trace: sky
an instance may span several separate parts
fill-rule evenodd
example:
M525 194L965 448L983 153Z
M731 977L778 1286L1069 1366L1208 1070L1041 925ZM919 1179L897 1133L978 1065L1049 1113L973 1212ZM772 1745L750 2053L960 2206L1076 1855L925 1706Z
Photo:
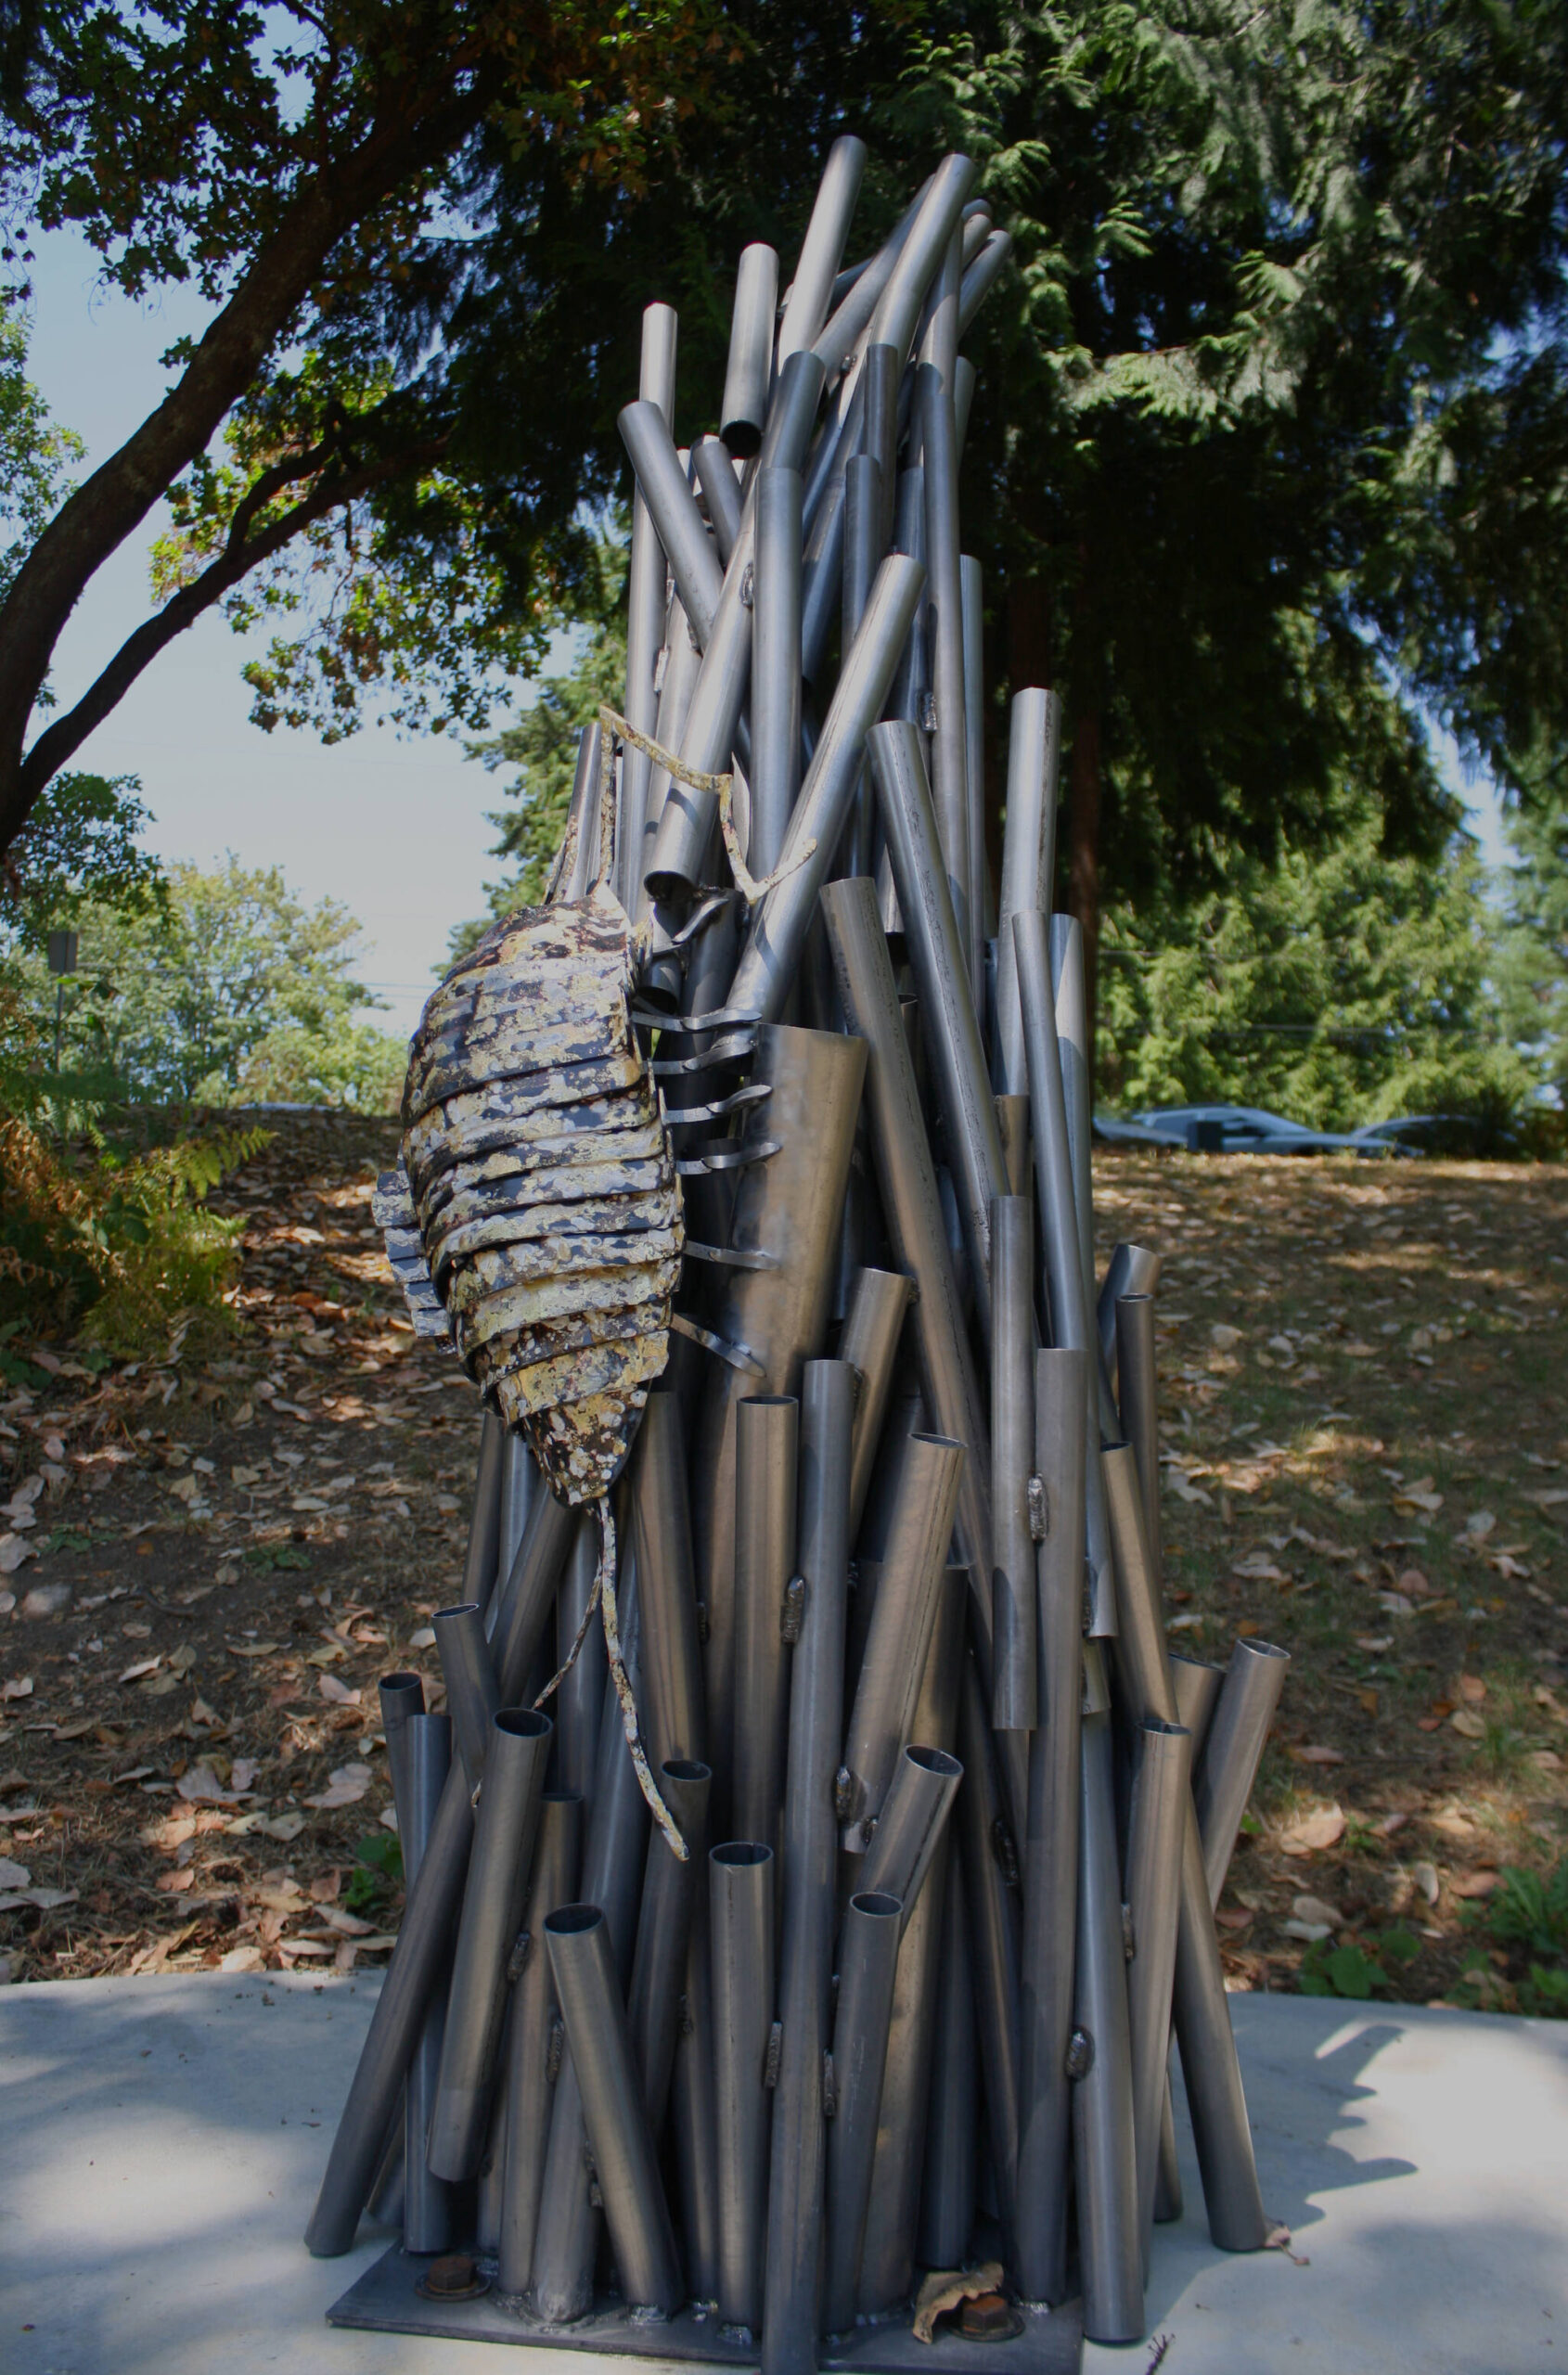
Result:
M443 736L401 738L389 728L369 728L336 746L280 726L268 735L249 723L250 693L239 674L250 647L211 612L161 653L71 764L88 772L137 774L154 820L144 840L162 859L208 865L230 849L249 867L280 865L291 888L312 902L328 894L346 903L364 926L360 976L386 1000L383 1027L410 1032L444 956L449 927L483 910L483 882L497 871L485 812L499 805L500 783ZM35 298L28 368L56 419L86 440L86 469L111 454L160 399L170 380L158 357L178 336L199 332L210 315L198 297L178 289L141 305L97 286L95 254L76 233L36 234ZM98 574L71 622L58 655L54 679L60 706L69 705L152 609L147 554L165 518L161 508Z
M483 910L483 882L496 870L486 811L498 804L499 783L443 736L406 738L374 725L335 746L282 726L266 735L249 723L250 692L239 674L249 646L211 612L160 655L71 764L93 772L138 775L153 820L144 839L162 859L209 865L231 849L246 866L280 866L291 888L312 903L328 894L347 904L363 926L361 977L384 1000L383 1027L410 1032L444 957L450 926ZM169 379L158 357L178 336L199 332L209 315L199 297L177 288L139 304L98 285L95 254L74 231L37 234L29 371L57 420L85 439L88 468L113 451L161 397ZM54 682L62 706L74 700L151 608L147 554L164 520L161 508L98 574L70 623L58 655ZM1464 796L1484 856L1495 865L1506 857L1491 784L1468 778L1452 740L1436 737L1444 772Z

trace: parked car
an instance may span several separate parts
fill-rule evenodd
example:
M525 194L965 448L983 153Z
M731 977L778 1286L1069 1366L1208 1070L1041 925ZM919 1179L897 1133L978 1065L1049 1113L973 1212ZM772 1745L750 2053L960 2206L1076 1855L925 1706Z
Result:
M1471 1158L1523 1152L1520 1135L1508 1123L1472 1115L1432 1114L1395 1118L1364 1126L1354 1134L1363 1148L1376 1148L1399 1155Z
M1179 1149L1185 1149L1188 1142L1183 1133L1151 1127L1140 1122L1096 1112L1093 1117L1093 1133L1096 1138L1111 1144L1125 1144Z
M1097 1125L1107 1137L1136 1131L1136 1142L1180 1146L1193 1151L1303 1154L1344 1150L1369 1155L1393 1150L1383 1146L1364 1143L1354 1135L1316 1131L1263 1109L1216 1104L1144 1110L1111 1125L1097 1119Z

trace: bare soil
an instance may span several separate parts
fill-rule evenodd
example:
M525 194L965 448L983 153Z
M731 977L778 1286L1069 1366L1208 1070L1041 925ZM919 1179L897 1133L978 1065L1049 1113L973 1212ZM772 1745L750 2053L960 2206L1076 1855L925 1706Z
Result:
M1160 1248L1166 1572L1173 1645L1223 1662L1239 1633L1273 1640L1293 1655L1279 1721L1219 1917L1233 1988L1319 1985L1325 1952L1359 1945L1380 1994L1513 2006L1525 1971L1518 1950L1488 1940L1484 1912L1500 1870L1550 1868L1568 1842L1568 1171L1523 1166L1112 1154L1096 1162L1101 1259L1121 1236ZM154 1361L102 1367L71 1344L8 1342L0 1403L0 1531L33 1552L1 1578L0 1785L0 1962L17 1981L170 1968L350 1967L385 1956L400 1891L376 1862L391 1842L377 1676L412 1666L441 1702L428 1620L459 1585L478 1427L471 1392L448 1354L412 1337L380 1252L368 1193L396 1144L392 1123L295 1116L214 1202L246 1219L233 1340L191 1333Z

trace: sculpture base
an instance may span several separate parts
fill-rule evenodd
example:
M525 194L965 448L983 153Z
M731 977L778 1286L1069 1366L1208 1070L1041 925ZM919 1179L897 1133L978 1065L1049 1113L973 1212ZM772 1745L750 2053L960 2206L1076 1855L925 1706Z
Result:
M327 2311L329 2324L454 2339L751 2368L758 2363L758 2343L730 2340L716 2317L684 2309L671 2320L635 2319L616 2295L601 2293L592 2314L567 2327L546 2325L493 2290L469 2300L434 2301L416 2289L429 2264L393 2245ZM845 2343L823 2347L818 2363L827 2375L840 2369L852 2375L1077 2375L1082 2356L1081 2303L1073 2301L1050 2313L1023 2312L1022 2331L1009 2339L980 2343L943 2331L932 2345L915 2341L906 2317L866 2328Z

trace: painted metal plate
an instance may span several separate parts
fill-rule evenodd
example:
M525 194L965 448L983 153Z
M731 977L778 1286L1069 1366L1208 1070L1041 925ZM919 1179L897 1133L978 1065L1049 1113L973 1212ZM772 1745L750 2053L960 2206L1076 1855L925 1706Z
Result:
M402 1149L417 1198L424 1193L431 1176L454 1164L540 1140L610 1128L642 1129L659 1122L659 1106L639 1054L634 1053L600 1063L574 1067L570 1073L532 1075L455 1098L423 1116L405 1132Z
M566 1204L542 1204L483 1216L431 1232L431 1269L438 1282L452 1265L499 1248L590 1239L605 1248L601 1261L634 1250L630 1240L658 1233L664 1239L682 1218L679 1190L673 1184L665 1189Z
M592 2315L568 2327L548 2327L494 2290L470 2302L440 2304L423 2299L414 2288L427 2262L407 2256L395 2244L327 2311L328 2323L345 2328L747 2369L758 2366L758 2344L732 2340L716 2317L684 2309L670 2320L635 2319L614 2294L600 2293ZM817 2363L827 2375L863 2369L874 2375L1079 2375L1083 2347L1081 2305L1076 2300L1048 2313L1026 2313L1022 2333L1005 2343L969 2342L943 2330L931 2345L913 2341L906 2320L893 2320L861 2330L851 2343L821 2347Z
M494 1294L457 1319L456 1330L459 1349L466 1354L469 1345L490 1341L508 1329L522 1329L543 1321L596 1310L658 1303L672 1295L680 1274L678 1260L647 1265L626 1263L613 1268L513 1286Z

